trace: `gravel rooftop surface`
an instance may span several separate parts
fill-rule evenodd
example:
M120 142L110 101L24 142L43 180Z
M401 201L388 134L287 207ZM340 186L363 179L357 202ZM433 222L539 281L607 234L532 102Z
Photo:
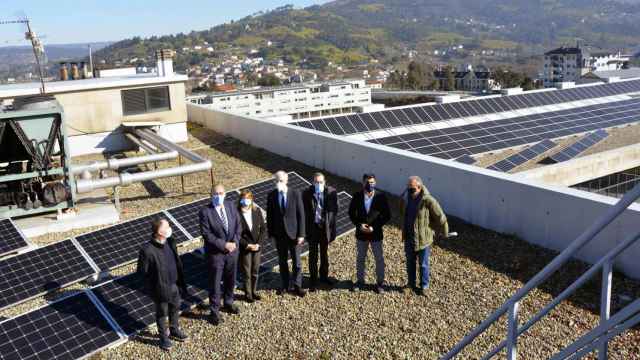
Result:
M460 233L458 238L437 240L431 254L431 284L426 296L420 297L403 289L406 280L404 254L397 215L385 230L385 250L387 290L382 296L370 291L354 293L348 291L355 276L355 238L349 234L330 245L331 276L339 281L333 289L322 289L301 299L288 295L279 297L274 293L280 281L275 273L262 276L260 286L263 300L254 304L246 304L238 291L238 302L242 311L240 315L224 314L224 323L215 328L206 321L207 310L198 307L191 315L181 317L181 325L190 338L187 343L175 343L170 354L159 350L155 327L151 327L121 346L93 355L94 359L351 359L436 359L445 353L554 257L555 253L527 243L512 236L500 234L467 224L454 218L450 219L452 231ZM190 128L191 139L186 146L208 156L213 162L215 179L231 189L266 178L276 170L295 171L308 178L316 169L197 127ZM564 302L542 322L533 327L519 343L521 359L540 359L547 358L598 323L599 281L595 279ZM182 194L179 177L130 186L121 190L122 220L129 219L209 195L211 179L205 174L185 176L186 193ZM569 264L532 293L521 305L521 323L533 315L586 269L586 264L577 261ZM633 329L618 337L611 344L610 359L640 359L640 329ZM504 318L500 325L492 328L465 351L460 358L475 360L503 339L506 322ZM640 284L616 273L613 280L614 311L624 305L621 299L640 296ZM15 316L85 285L78 285L0 312L1 317ZM328 182L341 190L353 192L359 184L327 173ZM84 229L65 233L50 234L33 239L40 245L52 242L89 230ZM113 271L119 276L134 271L134 264ZM367 282L373 283L373 263L368 261ZM303 267L307 281L307 262L303 257ZM391 197L392 205L397 208L399 199ZM198 244L180 250L190 251ZM161 167L173 165L167 161Z

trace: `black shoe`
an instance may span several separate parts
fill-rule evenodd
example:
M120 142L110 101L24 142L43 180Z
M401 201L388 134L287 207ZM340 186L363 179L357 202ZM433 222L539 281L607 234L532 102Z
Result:
M277 295L280 296L284 295L287 292L286 289L282 288L279 288L276 292Z
M170 339L169 338L165 336L161 336L160 339L160 348L165 351L169 351L172 347L172 343Z
M233 304L229 305L225 305L224 307L224 310L232 314L236 314L236 315L240 313L240 309L237 305Z
M354 292L358 292L364 289L364 283L359 282L355 282L357 283L354 283L351 290Z
M418 296L424 296L425 294L425 289L421 288L416 288L415 291Z
M217 314L211 313L208 318L209 322L213 325L216 326L222 323L223 321L219 314Z
M306 295L306 291L299 287L296 287L294 290L294 294L299 297L302 298Z
M315 292L317 289L317 281L311 281L309 287L309 291L311 292Z
M170 330L170 337L174 340L181 342L183 342L187 340L188 338L188 336L183 332L179 329L174 329L176 330Z
M383 292L385 291L382 284L378 284L375 288L375 291L378 295L379 294L385 293Z
M253 295L253 299L256 301L260 301L262 298L258 293L254 293Z
M245 295L245 301L248 303L253 303L255 300L253 296L251 295Z

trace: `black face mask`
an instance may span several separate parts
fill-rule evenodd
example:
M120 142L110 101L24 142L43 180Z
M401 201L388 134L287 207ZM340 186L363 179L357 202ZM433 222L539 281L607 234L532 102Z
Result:
M365 189L367 192L371 192L375 190L375 184L370 183L366 183L365 185Z
M408 190L409 194L413 194L412 195L416 193L417 191L417 189L412 187L408 188Z

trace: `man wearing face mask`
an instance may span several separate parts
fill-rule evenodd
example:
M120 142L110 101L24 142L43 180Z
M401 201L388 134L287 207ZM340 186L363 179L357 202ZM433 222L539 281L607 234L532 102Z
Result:
M352 197L349 208L349 218L356 227L356 237L357 241L356 258L356 272L357 282L354 284L353 291L358 291L363 288L365 279L365 266L369 247L371 247L375 259L376 277L376 285L375 292L380 293L384 292L385 265L383 255L383 226L390 220L391 215L387 199L384 193L376 189L376 178L374 174L363 174L363 190L356 192Z
M429 262L430 250L436 235L448 236L449 230L447 218L437 200L430 195L421 178L417 176L411 176L408 181L407 190L403 196L400 210L403 221L402 239L403 238L406 257L406 266L408 280L407 289L413 289L418 295L423 295L429 284ZM420 286L416 288L416 261L418 261L420 272Z
M171 349L172 345L170 338L179 341L187 341L187 336L180 330L178 317L181 303L180 292L187 295L186 284L184 280L182 263L177 251L175 241L171 238L172 230L167 220L163 219L157 219L152 222L152 239L142 247L139 253L137 267L137 274L142 277L145 286L144 291L154 302L155 306L156 320L160 341L160 347L167 351ZM169 321L169 328L167 329L167 316Z
M205 253L208 269L209 286L210 322L214 325L218 325L222 320L219 313L221 298L223 298L224 308L228 313L237 314L241 311L234 303L233 295L236 281L236 266L237 268L239 242L242 231L241 221L236 209L236 205L229 201L225 201L225 188L221 185L215 185L213 192L212 203L199 212L200 229L205 245Z
M320 265L319 274L320 281L328 285L332 285L333 281L329 278L328 244L336 238L336 217L338 209L337 193L334 188L326 185L325 178L322 173L315 173L313 179L313 184L306 189L303 194L303 200L306 219L307 241L309 245L309 258L310 290L315 291L318 284L318 249L320 253Z
M302 288L301 248L304 242L305 232L305 214L301 194L294 189L288 188L288 174L283 171L277 171L274 176L277 188L268 194L267 203L267 226L269 235L274 239L278 254L281 279L281 288L277 291L278 295L284 294L289 288L289 274L288 257L291 256L292 261L294 293L300 297L305 297L305 292Z

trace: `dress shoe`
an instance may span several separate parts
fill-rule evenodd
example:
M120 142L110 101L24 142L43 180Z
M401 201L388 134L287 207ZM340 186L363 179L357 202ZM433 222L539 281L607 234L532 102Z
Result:
M282 288L279 288L276 292L277 295L280 296L284 295L286 293L286 289Z
M306 291L299 287L296 287L294 290L294 294L299 297L302 298L306 295Z
M174 340L181 342L183 342L187 340L188 338L188 336L183 332L179 329L174 329L176 330L171 329L173 330L170 330L170 337Z
M172 343L170 339L165 335L160 337L160 348L165 351L169 351L172 347Z
M208 319L211 324L215 326L216 326L222 323L223 321L219 314L218 314L213 313L209 315Z
M262 298L258 293L254 293L253 295L253 299L256 301L260 301Z
M224 307L224 310L232 314L238 314L240 313L240 309L237 305L233 304L229 305L225 305Z

